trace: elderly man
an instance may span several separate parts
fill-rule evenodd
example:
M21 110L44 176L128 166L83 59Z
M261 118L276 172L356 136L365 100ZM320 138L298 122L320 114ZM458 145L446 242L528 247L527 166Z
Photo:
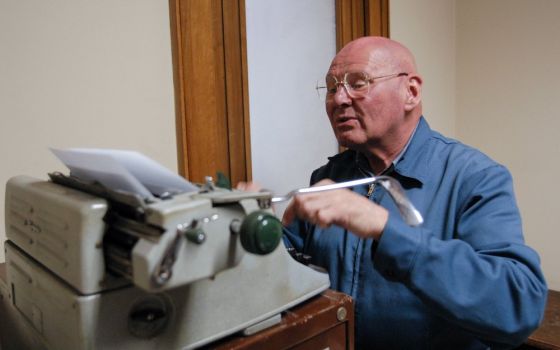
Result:
M431 130L422 115L421 92L422 82L410 51L395 41L378 37L365 37L349 43L335 57L326 76L326 110L337 140L347 150L330 158L327 164L312 173L311 184L343 181L381 174L392 176L402 184L409 198L425 218L420 227L411 227L404 223L395 205L381 187L367 186L297 196L287 208L284 217L286 244L312 257L312 263L327 268L332 287L350 295L355 299L356 343L358 349L466 349L509 348L521 343L537 326L542 318L547 290L536 252L524 244L520 217L513 193L512 180L508 170L478 151Z

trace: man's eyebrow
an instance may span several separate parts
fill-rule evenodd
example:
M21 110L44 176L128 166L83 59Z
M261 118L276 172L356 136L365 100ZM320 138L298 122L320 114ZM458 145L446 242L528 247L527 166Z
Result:
M369 76L372 75L367 70L363 69L353 69L349 70L345 70L338 74L334 74L333 72L329 70L326 75L327 76L343 76L344 74L353 73L364 73Z

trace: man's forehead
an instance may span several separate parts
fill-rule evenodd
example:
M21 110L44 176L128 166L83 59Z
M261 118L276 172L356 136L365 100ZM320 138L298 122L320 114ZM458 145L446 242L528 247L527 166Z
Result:
M361 61L347 62L337 62L333 61L333 62L329 68L328 74L334 75L338 75L346 73L355 72L365 72L370 74L374 72L377 67L374 63L366 60Z
M331 63L327 75L337 75L337 76L352 72L364 72L371 76L382 74L389 74L386 72L401 69L401 60L394 52L381 48L371 48L368 50L350 50L337 54Z
M363 48L358 48L356 49L344 50L335 56L329 68L329 74L338 74L353 71L364 71L371 73L384 67L387 60L379 49L371 48L367 49Z

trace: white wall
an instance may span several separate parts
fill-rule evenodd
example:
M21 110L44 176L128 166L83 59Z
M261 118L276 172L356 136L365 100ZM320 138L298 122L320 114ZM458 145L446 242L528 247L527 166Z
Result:
M280 1L246 0L247 46L251 127L252 169L254 180L277 193L283 193L298 187L307 186L312 170L327 162L327 156L337 154L337 144L325 111L324 102L319 100L315 89L317 80L323 80L330 63L336 52L334 0L288 0ZM282 215L283 205L277 208L277 214Z
M513 174L516 192L522 214L526 241L540 253L544 272L551 289L560 290L560 236L555 219L560 211L558 176L560 172L560 147L558 133L560 122L557 103L560 99L558 83L560 76L560 20L560 1L552 0L531 1L527 0L459 0L457 4L457 78L459 82L457 92L457 133L459 138L481 149L508 167Z
M45 179L50 171L68 171L49 152L48 147L97 147L131 149L138 150L173 170L177 170L169 17L167 1L137 0L120 1L106 0L91 1L39 0L0 0L0 232L0 242L4 242L4 185L11 176L25 174ZM0 262L4 260L4 250L0 248Z
M560 191L556 185L556 174L560 173L560 148L557 135L560 125L555 102L560 100L560 90L556 84L560 74L560 22L556 19L560 9L560 2L555 0L530 1L526 0L391 0L391 37L406 44L416 55L420 71L424 77L424 112L433 128L480 149L509 168L513 175L515 188L523 220L526 242L540 254L545 275L551 289L560 290L560 239L554 219L560 210Z

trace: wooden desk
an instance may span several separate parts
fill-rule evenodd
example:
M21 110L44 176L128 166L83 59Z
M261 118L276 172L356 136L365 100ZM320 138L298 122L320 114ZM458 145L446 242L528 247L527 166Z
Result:
M306 350L326 349L335 350L354 350L354 312L352 298L342 293L328 290L320 295L295 307L284 313L280 324L248 337L236 335L225 338L204 348L205 349L226 350L254 350L261 349L274 350L279 349Z
M550 290L548 294L547 306L546 307L544 319L539 328L529 337L524 346L519 349L537 349L560 350L560 291L554 291Z

